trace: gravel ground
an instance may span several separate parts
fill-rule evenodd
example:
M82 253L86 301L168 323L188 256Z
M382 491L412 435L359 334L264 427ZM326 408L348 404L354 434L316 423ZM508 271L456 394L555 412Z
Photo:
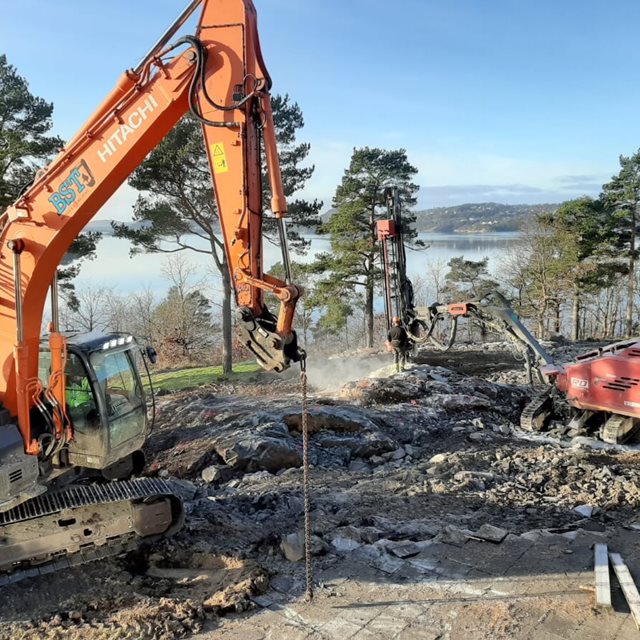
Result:
M174 538L118 559L96 563L5 589L0 617L0 638L177 638L181 637L278 638L535 638L632 638L628 612L616 591L616 611L605 615L593 611L592 544L603 541L625 556L633 573L640 569L637 511L640 504L640 459L636 446L602 448L590 438L563 439L522 433L517 427L519 414L533 393L523 383L518 364L500 344L483 348L419 355L406 373L389 375L388 367L365 379L362 372L388 362L388 356L371 356L345 373L339 362L324 363L310 402L313 551L317 590L315 603L304 603L304 567L300 561L302 521L300 403L295 377L259 384L211 387L164 397L160 403L158 425L148 443L149 473L173 479L187 506L187 525ZM580 347L549 345L568 361ZM345 377L353 380L332 390Z

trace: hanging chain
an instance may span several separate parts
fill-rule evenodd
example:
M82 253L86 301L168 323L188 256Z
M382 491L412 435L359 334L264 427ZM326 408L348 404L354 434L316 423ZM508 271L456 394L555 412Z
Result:
M306 577L306 600L310 602L313 598L313 571L311 553L311 537L312 533L311 522L311 517L309 463L309 442L308 419L307 384L306 361L306 355L301 358L301 371L300 375L302 395L302 426L303 448L303 486L304 508L305 563Z

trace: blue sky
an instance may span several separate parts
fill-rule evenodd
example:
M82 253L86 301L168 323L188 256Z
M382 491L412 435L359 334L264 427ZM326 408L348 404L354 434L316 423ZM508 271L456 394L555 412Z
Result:
M327 208L354 146L405 147L410 161L419 169L420 206L443 206L473 201L550 202L598 192L601 184L617 171L617 156L634 152L640 145L640 48L637 44L640 4L637 0L345 0L255 0L266 63L274 80L274 92L288 92L301 106L307 123L299 138L312 144L310 160L317 168L306 194L323 199ZM0 50L29 82L32 92L54 103L55 131L69 138L112 87L121 70L133 66L185 5L187 0L82 0L23 0L3 5L0 27ZM106 206L100 217L128 218L132 199L131 189L124 188Z

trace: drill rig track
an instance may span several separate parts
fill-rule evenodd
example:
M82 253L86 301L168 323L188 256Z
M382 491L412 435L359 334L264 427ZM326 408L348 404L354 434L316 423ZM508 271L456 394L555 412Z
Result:
M69 567L121 554L134 548L142 541L152 541L172 534L182 526L184 515L182 504L168 482L158 479L143 478L100 484L74 485L48 492L0 514L0 587Z
M551 395L552 389L547 389L533 398L527 405L522 412L520 418L520 427L526 431L537 432L542 431L553 412L553 401Z

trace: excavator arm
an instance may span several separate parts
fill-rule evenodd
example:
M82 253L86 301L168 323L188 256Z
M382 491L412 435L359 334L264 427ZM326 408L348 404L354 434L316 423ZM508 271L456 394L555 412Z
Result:
M256 24L256 12L251 0L193 0L137 66L123 74L105 100L54 160L36 176L35 181L3 215L0 242L0 403L17 417L26 452L37 456L41 447L31 431L30 412L43 393L38 377L39 334L48 291L55 280L56 270L72 242L113 193L183 116L189 112L202 123L226 254L238 308L241 339L264 367L280 371L305 355L297 347L292 321L300 291L291 282L284 221L287 210L281 181L269 92L272 83L263 61ZM286 275L284 282L263 273L262 225L261 150L264 146L272 198L271 209L279 224ZM65 416L65 345L54 310L50 343L52 370L45 394L52 409L56 438L72 438L72 430ZM194 11L200 7L201 11L195 35L167 44ZM267 310L264 300L266 292L274 294L281 304L277 318Z

